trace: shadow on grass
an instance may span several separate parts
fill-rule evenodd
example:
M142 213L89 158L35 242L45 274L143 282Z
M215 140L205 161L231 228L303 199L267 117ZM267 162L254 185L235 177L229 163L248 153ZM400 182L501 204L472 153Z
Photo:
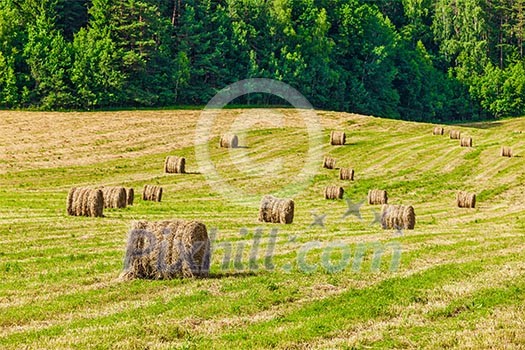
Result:
M467 127L481 129L489 129L499 127L503 125L503 123L499 121L495 121L491 122L479 122L467 123L453 124L458 126Z

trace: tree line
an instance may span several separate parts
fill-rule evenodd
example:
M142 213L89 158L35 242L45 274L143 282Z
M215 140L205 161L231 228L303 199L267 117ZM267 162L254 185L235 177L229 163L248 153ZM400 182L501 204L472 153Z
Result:
M288 83L303 93L315 107L413 120L442 121L521 115L525 110L525 62L524 58L525 20L525 0L0 0L0 108L91 109L122 107L155 107L179 105L204 105L219 90L231 83L248 78L272 78ZM245 96L239 103L267 103L269 98L262 96Z

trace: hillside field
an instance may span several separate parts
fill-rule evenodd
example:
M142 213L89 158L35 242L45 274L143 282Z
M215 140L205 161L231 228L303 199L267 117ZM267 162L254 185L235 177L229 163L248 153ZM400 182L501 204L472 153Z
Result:
M210 136L209 153L222 181L237 190L237 198L226 196L199 169L194 146L196 126L202 111L135 111L82 113L0 112L0 349L229 349L278 348L282 349L371 348L525 348L525 118L449 126L445 130L456 129L473 138L474 148L459 147L459 141L431 134L435 125L376 118L352 114L317 111L322 129L322 148L314 150L319 157L313 180L293 193L295 217L292 225L258 223L258 207L241 205L243 197L258 198L291 184L303 168L310 143L304 122L296 111L285 109L223 110ZM175 218L200 220L216 235L210 278L163 281L120 281L128 231L133 219L162 220ZM125 209L106 209L104 218L69 217L66 212L66 195L72 186L120 185L135 188L135 204ZM376 219L381 207L366 204L367 192L374 188L387 190L390 204L414 205L417 221L414 231L382 230ZM321 169L324 154L335 157L339 165L355 168L355 181L340 181L336 170ZM163 175L164 158L169 155L185 156L188 175ZM242 148L228 150L218 148L218 136L238 126L247 130L239 135ZM139 198L144 183L162 185L165 191L162 203L144 202ZM454 204L457 189L477 193L476 209L460 209ZM345 200L328 201L322 197L326 185L339 185L345 188ZM330 130L346 131L346 146L329 146ZM263 233L256 261L249 260L256 232ZM502 145L513 147L514 158L500 157ZM348 262L340 271L327 271L327 263ZM272 234L276 242L271 259L264 256L271 249ZM228 266L223 266L228 247L232 248Z

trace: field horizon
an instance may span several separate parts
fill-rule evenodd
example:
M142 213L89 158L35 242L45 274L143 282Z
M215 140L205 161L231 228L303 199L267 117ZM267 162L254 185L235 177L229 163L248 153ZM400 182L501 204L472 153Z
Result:
M453 125L410 122L346 113L315 110L319 123L313 132L301 113L292 109L259 108L222 110L208 135L195 135L204 112L197 110L114 111L98 112L34 112L0 111L0 347L4 349L137 349L264 348L298 349L325 348L525 348L525 325L525 117ZM161 281L121 281L126 240L132 221L176 219L203 221L215 239L210 278ZM65 200L70 187L126 186L135 188L135 205L122 209L105 209L103 218L68 217ZM414 230L382 230L377 219L382 207L366 204L369 189L387 189L390 204L413 205L417 222ZM287 193L296 201L293 225L258 223L257 201L268 193ZM163 174L163 163L167 155L185 156L187 174ZM323 156L336 157L338 166L355 169L355 181L339 181L339 170L322 169ZM215 166L217 177L210 178L200 165L197 140L209 140L206 155ZM145 184L162 185L164 192L162 203L144 202L139 197ZM477 194L475 209L456 208L455 197L459 189ZM219 149L219 136L232 131L239 132L241 149ZM346 192L343 200L325 200L322 193L327 185L340 185ZM473 139L473 147L463 147L447 135L452 128ZM345 146L329 146L331 130L346 131ZM513 158L500 156L501 146L513 147ZM431 135L434 126L445 126L445 136ZM260 235L260 247L256 252L253 245ZM313 155L314 166L306 159Z

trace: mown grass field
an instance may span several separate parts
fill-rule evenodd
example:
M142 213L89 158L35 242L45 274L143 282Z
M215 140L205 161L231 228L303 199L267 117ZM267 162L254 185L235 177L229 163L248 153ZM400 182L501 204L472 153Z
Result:
M258 224L258 210L223 197L199 170L195 159L194 132L200 111L142 111L136 112L70 113L0 112L0 349L122 349L279 348L294 349L329 348L525 348L525 117L453 127L474 138L474 148L461 148L457 140L432 135L433 125L389 120L341 113L319 112L323 131L321 155L333 155L341 166L352 166L356 172L355 182L339 182L337 172L321 168L322 156L313 183L295 195L296 211L293 225ZM302 167L309 143L303 122L292 110L257 110L226 110L213 130L210 153L221 177L243 196L258 196L278 190L292 181ZM123 282L119 280L130 221L138 219L159 220L172 218L199 219L218 235L209 279ZM71 186L121 185L134 187L138 196L144 184L161 184L165 191L162 203L143 202L137 197L134 206L121 210L105 210L105 218L67 217L65 210L66 195ZM348 208L346 201L324 201L322 191L328 184L341 184L352 203L364 201L370 188L388 189L390 203L413 205L417 216L416 230L404 232L384 231L373 220L380 207L362 204L360 214L343 217ZM314 249L305 258L309 267L318 267L307 274L298 262L298 252L309 242L317 242L324 248L335 242L349 247L350 263L341 271L332 274L322 266L323 249ZM248 120L249 130L240 137L243 148L229 151L216 147L218 136L240 120ZM188 175L163 175L163 161L168 154L186 156ZM455 192L460 189L478 193L477 209L455 208ZM346 130L347 146L328 146L329 130ZM263 232L255 266L248 261L257 227ZM277 228L273 260L266 259L271 230ZM392 246L402 247L398 269L391 270ZM501 145L512 145L516 158L499 157ZM374 248L385 247L380 266L375 270ZM226 268L222 266L227 244L232 246L232 260ZM314 215L326 215L325 226L313 225ZM333 264L345 258L337 248L332 255Z

